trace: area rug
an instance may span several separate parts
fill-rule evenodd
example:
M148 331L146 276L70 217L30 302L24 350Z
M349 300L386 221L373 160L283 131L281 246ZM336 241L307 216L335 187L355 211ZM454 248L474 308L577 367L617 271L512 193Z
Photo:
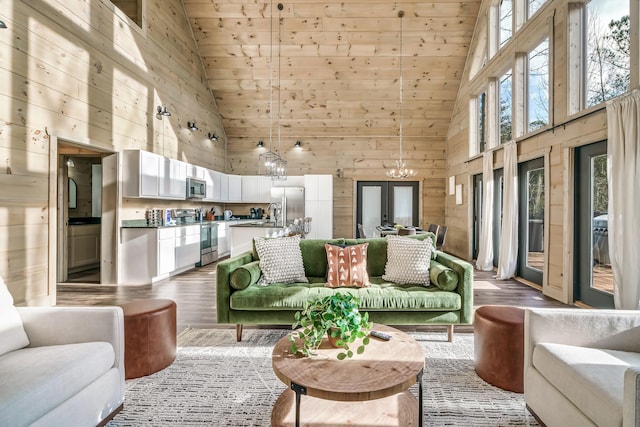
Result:
M176 361L164 370L149 376L126 381L125 408L107 425L111 427L122 426L247 426L266 427L270 425L271 408L285 387L272 371L271 354L274 344L289 331L273 329L245 329L242 342L236 342L235 330L217 329L188 329L179 335ZM424 375L424 408L425 426L533 426L538 425L525 408L523 395L502 390L486 383L476 375L473 365L473 334L457 333L453 343L446 342L446 333L424 332L411 332L412 336L425 347L426 367ZM411 389L417 397L417 385Z

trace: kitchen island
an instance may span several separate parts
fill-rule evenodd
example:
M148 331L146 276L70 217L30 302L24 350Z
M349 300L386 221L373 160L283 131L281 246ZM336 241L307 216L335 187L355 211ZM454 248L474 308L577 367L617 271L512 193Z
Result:
M280 237L285 235L289 232L289 227L276 226L275 223L266 221L253 221L255 222L242 223L230 226L231 236L231 251L230 256L232 257L244 252L252 250L253 241L254 237Z

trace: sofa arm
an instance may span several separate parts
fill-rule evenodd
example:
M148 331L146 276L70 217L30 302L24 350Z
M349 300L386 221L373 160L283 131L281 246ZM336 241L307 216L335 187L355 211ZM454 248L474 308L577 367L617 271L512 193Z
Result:
M454 291L461 295L462 305L460 312L460 324L471 324L473 317L473 266L469 263L454 256L441 251L437 251L436 261L453 270L458 274L459 280L457 289Z
M530 365L534 347L539 343L557 343L578 346L636 352L640 352L640 311L630 310L611 310L556 308L526 308L525 313L525 329L524 333L525 345L525 368Z
M232 273L238 268L253 261L251 250L223 261L219 262L216 268L216 297L217 319L217 323L229 323L230 298L231 294L234 290L231 286L230 279Z
M93 307L16 307L22 319L25 330L30 342L29 347L36 347L87 342L109 342L113 347L115 355L114 367L118 368L124 374L124 315L121 307L91 306Z
M636 427L640 425L640 366L631 366L625 371L624 380L623 403L623 427Z

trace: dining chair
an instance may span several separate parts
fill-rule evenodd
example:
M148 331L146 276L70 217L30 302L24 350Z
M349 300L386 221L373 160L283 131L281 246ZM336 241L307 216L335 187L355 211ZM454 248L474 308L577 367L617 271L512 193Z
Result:
M358 232L359 236L357 237L362 238L367 238L364 228L362 224L357 224Z
M445 239L447 230L447 226L439 226L436 241L436 248L437 250L441 250L445 243Z
M438 236L438 228L439 228L438 224L430 224L427 231L430 232L434 233L434 235Z

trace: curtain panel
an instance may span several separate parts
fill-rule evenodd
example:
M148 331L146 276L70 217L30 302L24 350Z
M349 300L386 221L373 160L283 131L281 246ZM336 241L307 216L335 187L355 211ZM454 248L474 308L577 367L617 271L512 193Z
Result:
M617 309L640 310L640 263L637 258L640 250L640 91L636 90L628 94L607 102L608 139L607 144L608 192L608 239L614 286L614 302Z

